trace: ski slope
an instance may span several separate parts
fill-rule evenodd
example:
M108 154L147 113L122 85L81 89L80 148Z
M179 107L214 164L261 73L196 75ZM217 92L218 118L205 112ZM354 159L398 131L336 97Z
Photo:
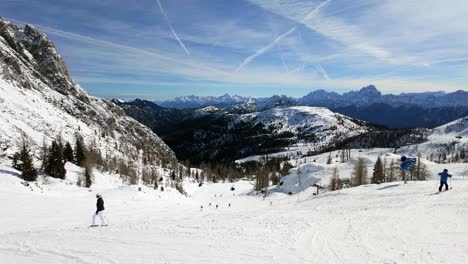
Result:
M194 183L185 183L189 198L171 190L162 192L144 188L139 192L136 186L102 183L90 191L62 181L53 181L40 187L47 189L24 187L16 176L17 172L7 166L0 166L0 206L2 213L0 220L0 263L227 263L458 263L464 263L468 256L468 191L468 181L458 175L453 181L454 188L448 192L433 195L437 188L437 181L403 183L399 182L377 185L368 185L314 196L311 188L291 197L277 192L272 194L265 199L251 195L252 184L248 182L207 184L200 188ZM98 190L103 193L108 218L111 224L107 227L88 228L95 205L95 194ZM451 172L467 170L466 164L446 164ZM429 166L434 173L440 168ZM237 190L230 191L231 186Z

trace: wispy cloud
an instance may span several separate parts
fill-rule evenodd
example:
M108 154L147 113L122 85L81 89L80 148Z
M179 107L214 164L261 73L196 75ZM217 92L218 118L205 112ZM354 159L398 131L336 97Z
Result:
M49 34L64 57L72 75L85 84L87 89L111 93L116 89L129 94L139 94L138 90L143 86L141 94L152 93L162 97L171 94L222 92L238 89L246 95L254 95L262 89L267 93L278 92L288 94L320 88L341 91L354 89L373 83L384 92L466 89L468 62L468 21L466 0L438 1L411 0L256 0L238 1L170 0L143 0L134 6L123 0L112 1L50 1L42 3L29 3L33 11L20 1L0 3L0 8L17 22L32 21L40 30Z
M188 56L192 56L191 55L189 51L177 34L172 25L167 14L163 8L161 3L160 0L156 0L159 7L161 13L164 17L174 37L178 42Z

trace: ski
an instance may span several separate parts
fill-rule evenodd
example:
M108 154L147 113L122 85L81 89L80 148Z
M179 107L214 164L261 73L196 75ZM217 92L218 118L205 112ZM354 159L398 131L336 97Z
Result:
M90 225L89 228L103 227L107 227L109 225Z
M441 192L438 191L434 193L429 194L429 196L436 195L440 194L444 192L450 191L452 188L449 188L451 189L440 191Z

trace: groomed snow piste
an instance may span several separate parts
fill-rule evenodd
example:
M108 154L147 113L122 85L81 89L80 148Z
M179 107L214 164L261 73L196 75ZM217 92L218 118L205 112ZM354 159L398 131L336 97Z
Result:
M114 182L102 182L102 176L97 176L99 184L90 191L56 180L40 186L47 189L24 187L16 176L17 172L6 166L0 167L0 206L2 213L0 220L0 263L236 263L458 263L464 263L468 257L468 180L459 175L467 169L467 164L447 164L450 171L454 173L453 190L436 195L437 181L403 183L399 182L377 185L368 185L314 196L312 187L297 195L289 196L279 193L272 193L266 200L250 195L253 186L248 182L207 184L200 188L194 183L185 183L190 197L184 197L174 191L162 192L144 188L139 192L136 186L119 185ZM110 225L106 227L88 228L95 205L95 192L102 192ZM429 165L430 172L435 173L442 167L437 165ZM230 191L231 186L237 190Z

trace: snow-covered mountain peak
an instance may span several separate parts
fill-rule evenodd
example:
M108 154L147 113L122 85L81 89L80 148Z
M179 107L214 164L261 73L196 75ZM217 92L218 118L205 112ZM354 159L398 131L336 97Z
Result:
M30 25L26 25L23 29L7 21L0 19L0 35L12 50L20 55L18 58L29 67L32 68L41 74L41 81L48 85L55 90L63 94L73 94L78 96L83 93L82 89L72 81L67 68L62 58L57 51L54 44L46 35L42 34L34 27ZM15 61L11 61L9 75L4 76L10 79L23 73L18 72L19 68Z
M149 129L126 115L123 110L111 102L90 96L77 84L70 77L64 62L57 52L53 43L44 35L31 26L27 26L22 29L11 23L0 19L0 110L0 159L7 157L16 151L19 142L23 136L30 142L32 150L37 154L43 143L49 144L57 138L72 143L80 137L108 159L117 162L140 162L142 158L140 155L142 150L151 156L152 163L159 164L176 161L175 154L162 140Z
M241 118L244 121L257 123L274 130L276 134L285 133L291 133L296 135L299 139L303 138L315 142L327 143L342 140L346 138L365 133L369 128L365 122L355 120L343 115L335 113L326 108L320 107L294 106L282 108L278 107L259 112L242 115Z
M230 105L236 104L247 101L250 98L246 97L242 97L237 95L232 96L227 93L219 97L213 96L200 96L194 95L184 96L178 97L161 102L159 104L164 107L177 108L181 109L186 108L201 108L207 106L224 107Z
M377 97L381 96L381 92L373 85L368 85L370 86L363 87L359 92L360 95L365 96Z

